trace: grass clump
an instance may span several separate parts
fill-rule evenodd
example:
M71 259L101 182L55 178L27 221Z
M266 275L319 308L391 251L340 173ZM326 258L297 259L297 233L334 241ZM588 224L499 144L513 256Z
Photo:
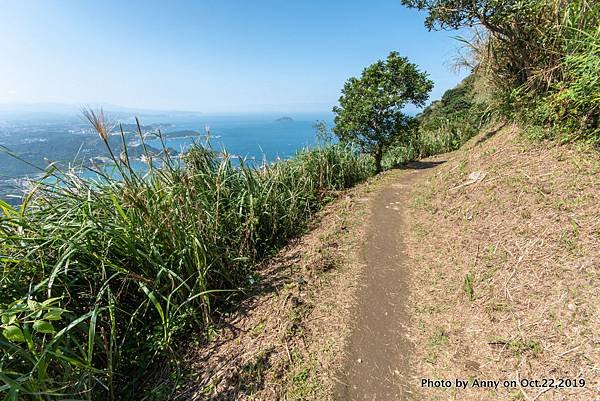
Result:
M427 354L425 358L426 362L433 364L437 362L442 347L448 344L449 340L448 335L445 329L441 327L437 327L434 332L429 338L427 345Z
M466 294L469 301L470 302L474 301L475 296L473 284L473 274L469 272L465 275L464 279L463 288Z
M489 343L499 345L508 346L510 350L514 356L519 357L526 353L530 353L534 356L540 354L542 350L541 346L540 341L521 338L517 338L512 340L508 340L501 337L496 337Z
M112 160L110 173L105 169L94 170L95 179L83 179L79 175L50 168L46 175L53 179L40 181L18 209L0 202L0 258L2 265L0 280L0 393L11 399L138 399L172 374L165 364L174 351L174 340L184 333L209 327L212 314L227 302L231 295L251 285L255 263L302 231L311 215L338 191L364 180L373 172L372 161L339 144L299 152L293 159L263 166L248 165L226 154L220 156L209 148L196 145L186 154L183 162L170 159L166 146L160 156L145 154L149 164L144 172L134 169L128 156L125 135L121 132L123 146L119 155L108 145L109 129L102 113L86 112L87 116L106 144ZM144 136L138 123L138 133L143 145Z

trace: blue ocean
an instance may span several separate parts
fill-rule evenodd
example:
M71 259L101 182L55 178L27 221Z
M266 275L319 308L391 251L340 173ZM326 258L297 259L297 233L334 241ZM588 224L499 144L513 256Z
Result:
M194 142L206 146L208 136L211 148L220 153L226 151L230 155L259 162L290 158L300 149L313 146L317 143L315 123L323 120L330 129L333 125L333 114L323 113L259 114L166 114L140 115L140 122L147 137L145 143L154 149L162 149L162 144L152 132L161 131L165 146L183 154ZM82 177L93 178L94 173L80 166L90 166L93 160L105 160L107 155L105 146L87 121L78 116L55 117L31 118L0 121L0 154L0 198L17 204L27 190L29 179L40 179L49 163L56 163L65 171L73 167ZM127 116L114 121L127 126L126 140L129 146L134 147L142 142L135 131L135 117ZM116 131L111 138L111 144L121 143ZM144 163L132 159L132 165L145 169Z
M314 146L316 142L316 133L315 124L320 121L325 121L328 127L332 127L333 115L312 113L282 115L268 114L208 115L195 118L186 117L166 119L159 117L144 118L143 124L169 124L166 129L161 129L165 134L165 145L180 152L184 151L195 141L203 143L208 132L211 146L217 151L225 150L231 154L250 159L261 160L265 159L271 161L279 158L283 159L294 155L296 151L306 147ZM197 131L200 135L170 138L168 133L189 130ZM157 148L161 145L159 139L151 139L146 143Z

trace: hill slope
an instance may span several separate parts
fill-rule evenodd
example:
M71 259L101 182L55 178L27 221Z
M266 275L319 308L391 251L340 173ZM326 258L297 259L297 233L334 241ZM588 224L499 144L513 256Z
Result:
M592 400L599 384L600 302L600 158L597 151L581 149L573 145L557 147L545 144L524 142L515 126L510 126L484 132L475 137L458 151L448 155L448 162L434 171L414 194L406 218L411 231L409 246L414 268L410 281L411 337L416 344L413 362L418 376L423 378L509 380L554 378L557 386L559 379L577 379L570 385L585 386L576 388L550 389L517 386L495 390L422 389L423 399Z
M559 146L524 140L515 126L498 127L480 133L459 150L425 163L412 163L404 169L387 172L361 184L330 204L314 223L312 230L280 252L260 273L258 290L218 326L212 342L201 346L189 344L186 365L193 374L180 393L179 399L249 399L326 400L350 398L361 391L368 395L387 393L386 387L370 387L376 375L385 376L392 386L419 400L592 400L598 387L599 345L600 211L600 157L597 151L587 151L572 145ZM428 389L421 386L421 379L515 380L517 384L509 388ZM519 386L521 379L535 380L554 379L554 384L572 388L551 389ZM397 257L375 257L398 241ZM401 216L378 222L374 217L384 209ZM390 275L378 280L375 273L387 270L406 276L395 279ZM376 230L386 230L383 241ZM385 315L390 304L394 312Z

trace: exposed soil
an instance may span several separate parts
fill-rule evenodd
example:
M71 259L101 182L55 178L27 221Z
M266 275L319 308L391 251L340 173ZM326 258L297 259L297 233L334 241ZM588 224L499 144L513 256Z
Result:
M406 227L403 211L410 199L410 191L422 176L425 169L431 168L442 162L413 162L404 169L388 172L382 180L382 189L373 199L371 205L372 213L367 225L368 231L362 251L362 257L365 267L360 289L357 295L358 303L354 313L356 320L353 326L346 355L345 366L337 389L336 399L341 401L350 400L410 400L413 392L408 357L412 353L411 344L407 338L407 328L410 324L407 316L408 286L408 276L411 270L407 256L405 239Z

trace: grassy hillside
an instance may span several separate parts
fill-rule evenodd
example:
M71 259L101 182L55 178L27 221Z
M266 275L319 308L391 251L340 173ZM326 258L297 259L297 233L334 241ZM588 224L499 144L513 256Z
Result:
M132 168L126 154L117 156L111 148L102 116L89 112L88 116L111 155L117 174L107 174L97 170L98 180L86 180L68 172L48 171L58 183L40 182L22 206L16 209L0 202L0 258L2 262L0 302L1 327L0 348L0 393L11 399L138 399L146 393L162 399L175 390L173 382L164 380L175 354L176 340L192 333L208 332L213 315L235 302L235 296L255 283L257 263L303 231L311 216L340 191L362 181L372 174L372 160L343 146L335 145L300 152L291 160L260 167L249 167L228 157L220 160L212 150L198 146L187 153L184 165L163 156L154 158L145 175ZM155 386L167 383L161 390Z
M513 125L497 125L483 131L458 151L448 155L448 161L429 176L427 182L414 193L408 225L411 229L410 254L415 266L411 284L412 313L415 323L410 332L418 346L414 360L418 377L453 377L495 379L515 379L570 378L578 388L552 389L517 387L484 392L474 389L453 394L450 399L479 400L483 394L490 399L531 400L543 392L547 393L542 399L591 400L599 384L597 370L600 360L598 349L600 267L600 154L588 146L576 145L555 146L552 142L531 142L525 139L522 130ZM423 390L422 399L449 399L450 390Z
M408 161L455 150L476 134L484 124L488 122L495 115L487 102L483 100L480 93L483 79L480 74L472 73L455 87L446 91L440 100L435 100L417 116L418 127L414 130L412 140L405 144L395 146L388 150L384 156L384 165L388 168L392 168Z
M520 0L507 2L491 1L463 1L443 0L435 1L401 0L404 5L422 10L428 13L425 24L428 29L472 29L472 38L463 39L468 54L460 63L468 65L487 79L493 92L494 106L506 116L520 121L530 128L529 132L539 138L553 138L563 141L582 140L599 143L600 111L598 104L600 89L597 72L600 64L600 2L587 0Z

